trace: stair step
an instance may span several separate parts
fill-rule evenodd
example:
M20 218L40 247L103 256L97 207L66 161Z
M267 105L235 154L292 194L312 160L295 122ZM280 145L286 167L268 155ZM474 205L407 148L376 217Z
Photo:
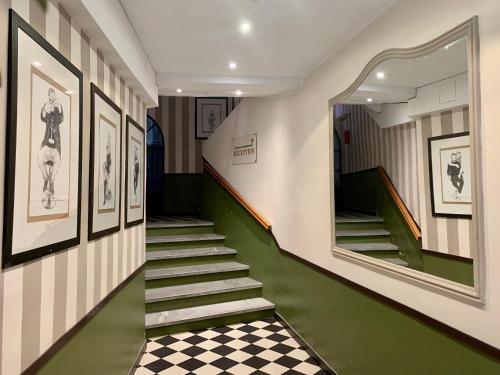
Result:
M146 261L165 260L170 260L188 258L203 257L210 256L233 255L237 253L236 250L230 248L224 247L209 247L205 248L187 248L170 250L158 251L150 251L146 253Z
M408 262L407 262L400 258L380 258L380 260L391 263L397 265L405 267L407 267L409 266Z
M146 229L157 229L178 228L203 227L214 226L213 222L203 220L186 218L176 218L154 219L148 219L146 225Z
M343 243L340 247L344 249L349 250L356 252L360 252L381 251L399 251L399 248L395 245L391 243Z
M152 303L162 301L176 300L176 299L196 297L244 290L257 288L261 288L263 284L262 283L247 277L243 278L239 278L206 282L159 288L151 289L146 289L146 303Z
M337 224L354 223L383 223L384 219L380 217L374 216L358 216L354 217L346 216L336 216L335 221Z
M211 233L203 233L199 234L191 234L177 235L155 236L148 236L146 239L146 244L157 244L166 243L164 244L173 243L191 242L214 241L221 241L225 239L224 235L215 234Z
M263 298L254 298L250 299L200 306L180 309L146 314L145 323L146 329L151 329L159 327L164 327L195 322L204 320L224 317L274 309L275 305Z
M336 237L358 237L379 236L389 236L390 232L384 229L373 229L371 230L340 230L336 231Z
M236 262L224 262L222 263L218 263L198 265L174 267L146 270L145 276L146 280L166 279L169 278L183 277L201 275L228 272L245 271L249 270L249 266L247 265Z

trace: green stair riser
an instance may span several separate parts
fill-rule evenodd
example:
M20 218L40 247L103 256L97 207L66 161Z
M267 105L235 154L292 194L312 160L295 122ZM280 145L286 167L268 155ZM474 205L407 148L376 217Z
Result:
M200 227L191 227L169 228L146 228L146 236L154 236L173 235L194 234L198 234L213 233L213 226L204 226Z
M236 291L226 292L209 295L193 297L189 297L180 299L166 301L147 303L146 301L146 313L158 312L163 311L185 308L206 305L226 302L261 297L262 292L262 288L256 288Z
M184 242L164 243L156 243L146 244L146 251L153 251L175 249L191 248L204 247L208 247L223 246L225 240L212 240L208 241L188 241Z
M366 252L360 251L351 251L354 253L368 256L376 258L393 257L391 258L398 257L399 255L399 251L397 250L388 250L384 251L364 251ZM341 244L337 244L339 245L337 246L342 248Z
M337 231L338 230L360 230L367 229L365 230L378 229L384 229L384 227L383 223L371 223L367 222L369 223L336 223L335 227Z
M338 237L336 238L336 242L337 244L344 243L390 243L391 241L391 237L389 236L359 236L361 237L353 236L347 236L345 237Z
M189 276L150 280L146 280L146 288L153 288L164 287L168 286L189 284L201 282L221 280L233 278L247 277L249 272L248 270L239 271L222 272L200 275Z
M223 255L215 255L209 256L195 257L161 260L148 260L146 265L146 269L163 268L174 266L178 266L199 265L204 264L219 263L227 261L231 261L235 259L236 254L227 254Z
M263 319L273 316L275 310L267 310L261 311L240 314L224 317L208 319L201 321L180 324L171 326L146 329L146 338L149 338L167 335L183 332L198 330L215 327L219 327L231 324L241 323L245 323Z

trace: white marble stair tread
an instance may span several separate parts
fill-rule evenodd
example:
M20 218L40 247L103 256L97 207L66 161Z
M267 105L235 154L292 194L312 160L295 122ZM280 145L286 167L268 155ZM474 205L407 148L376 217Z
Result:
M346 216L336 216L335 221L335 222L339 224L348 223L382 223L384 222L383 218L375 216L350 217Z
M203 233L201 234L191 234L177 235L155 236L148 236L146 239L146 244L169 243L196 242L201 241L213 241L224 240L226 236L217 234L209 233Z
M339 244L339 248L340 247L344 249L353 251L358 252L383 251L398 251L399 247L391 243L342 243L344 244Z
M238 278L214 281L167 287L159 288L147 289L145 295L146 299L146 303L174 300L183 298L196 297L251 289L261 288L263 284L262 283L247 277L242 278Z
M275 305L263 298L254 298L215 304L186 308L146 314L145 321L146 330L158 327L163 327L200 321L210 319L261 311L271 310L274 309Z
M362 229L358 230L337 230L336 233L336 237L357 237L378 236L386 236L390 235L390 232L384 229Z
M229 255L233 255L237 253L236 250L230 248L224 247L207 247L205 248L187 248L170 250L156 251L150 251L146 252L146 260L150 261L157 260L167 260L187 258L200 257L210 256Z
M185 266L162 268L146 270L145 276L146 280L163 279L168 278L183 277L199 275L228 272L244 271L249 270L249 266L238 262L224 262L222 263L218 263L197 265Z
M400 258L380 258L380 260L391 263L397 265L405 267L408 267L409 265L408 263Z
M209 221L193 219L189 219L182 220L184 219L174 220L176 219L168 220L162 220L153 220L147 221L146 226L147 229L175 228L201 227L214 226L214 223Z

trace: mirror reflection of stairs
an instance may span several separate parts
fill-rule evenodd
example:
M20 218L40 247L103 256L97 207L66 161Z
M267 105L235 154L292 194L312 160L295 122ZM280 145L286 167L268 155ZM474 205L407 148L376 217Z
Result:
M401 252L397 245L393 244L391 240L391 234L388 230L384 229L384 219L374 214L372 215L367 212L359 212L355 210L346 210L336 212L336 242L338 247L358 253L366 255L401 266L408 267L408 263L401 257Z
M238 251L224 246L225 236L214 233L214 223L196 219L181 217L161 217L148 219L147 225L146 254L146 336L151 337L192 330L261 319L274 315L274 304L261 297L263 284L249 277L250 267L235 260Z

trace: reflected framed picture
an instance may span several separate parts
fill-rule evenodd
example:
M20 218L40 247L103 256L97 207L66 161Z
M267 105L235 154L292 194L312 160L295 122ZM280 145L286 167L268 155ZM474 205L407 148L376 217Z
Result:
M195 107L196 139L207 139L227 117L228 102L226 97L199 97L195 99Z
M88 239L93 240L111 234L120 230L121 209L121 192L122 140L122 110L96 86L91 84L91 114L90 153L89 208L89 226Z
M81 187L82 103L83 75L76 67L12 10L10 10L8 92L6 143L5 193L3 267L9 267L65 249L78 245L80 241Z
M145 132L143 128L129 116L127 114L126 121L126 194L125 227L129 227L140 224L144 222L144 215L145 209L144 205L145 171Z
M436 217L464 218L468 219L472 218L472 181L470 137L469 132L453 134L428 138L428 145L431 191L431 196L432 214Z

